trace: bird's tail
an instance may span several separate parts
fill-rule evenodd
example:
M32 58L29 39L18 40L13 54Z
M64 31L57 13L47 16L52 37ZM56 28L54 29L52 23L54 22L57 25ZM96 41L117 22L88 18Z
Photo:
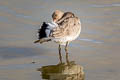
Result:
M34 43L40 43L41 44L45 42L51 41L52 40L47 38L44 38L34 41Z

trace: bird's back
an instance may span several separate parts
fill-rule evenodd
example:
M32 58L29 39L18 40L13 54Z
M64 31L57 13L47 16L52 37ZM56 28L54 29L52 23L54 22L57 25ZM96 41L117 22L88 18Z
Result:
M79 36L81 29L81 25L80 20L76 17L70 17L68 18L67 18L60 22L62 23L59 23L58 28L57 26L54 30L53 28L52 36L55 40L56 42L65 43L68 41L70 42L70 41L74 40Z

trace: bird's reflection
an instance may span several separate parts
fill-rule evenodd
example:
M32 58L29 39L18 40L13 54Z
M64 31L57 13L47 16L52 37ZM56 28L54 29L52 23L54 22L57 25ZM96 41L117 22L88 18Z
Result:
M68 59L68 55L66 55L66 62L61 62L63 63L60 62L59 64L53 65L42 66L42 67L37 69L37 71L40 71L41 73L42 79L49 80L84 80L84 75L85 75L83 71L83 67L79 65L76 64L75 61L69 61ZM60 56L59 58L61 58Z

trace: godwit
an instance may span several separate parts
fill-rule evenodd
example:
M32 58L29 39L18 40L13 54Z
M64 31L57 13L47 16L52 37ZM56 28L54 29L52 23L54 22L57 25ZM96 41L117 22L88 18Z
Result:
M66 54L68 54L67 49L68 51L68 44L72 41L76 39L79 35L81 31L81 24L80 19L71 12L63 12L59 10L55 10L52 15L52 17L53 21L50 23L45 23L45 21L41 27L41 29L39 29L39 40L35 41L35 43L39 43L37 42L41 43L49 41L53 41L59 44L59 49L58 47L60 56L61 58L61 45L64 45L65 46L65 50Z

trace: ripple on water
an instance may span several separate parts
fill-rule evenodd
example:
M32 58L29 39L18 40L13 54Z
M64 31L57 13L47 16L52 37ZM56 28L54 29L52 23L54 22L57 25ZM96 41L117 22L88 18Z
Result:
M0 11L3 12L10 14L19 18L30 19L36 19L31 16L26 15L23 13L18 13L14 10L11 9L6 6L0 6ZM1 18L0 17L0 19L1 19Z
M92 39L82 38L78 38L78 40L89 42L96 43L105 43L103 41L99 40Z
M99 40L91 39L83 38L79 38L76 40L83 41L93 43L98 44L100 44L105 43L103 41ZM74 47L78 47L78 46L83 50L90 50L95 49L95 47L85 46L75 43L74 44L70 44L69 46Z
M120 3L115 3L111 4L97 4L99 5L95 4L91 5L91 7L99 8L110 7L120 7Z

